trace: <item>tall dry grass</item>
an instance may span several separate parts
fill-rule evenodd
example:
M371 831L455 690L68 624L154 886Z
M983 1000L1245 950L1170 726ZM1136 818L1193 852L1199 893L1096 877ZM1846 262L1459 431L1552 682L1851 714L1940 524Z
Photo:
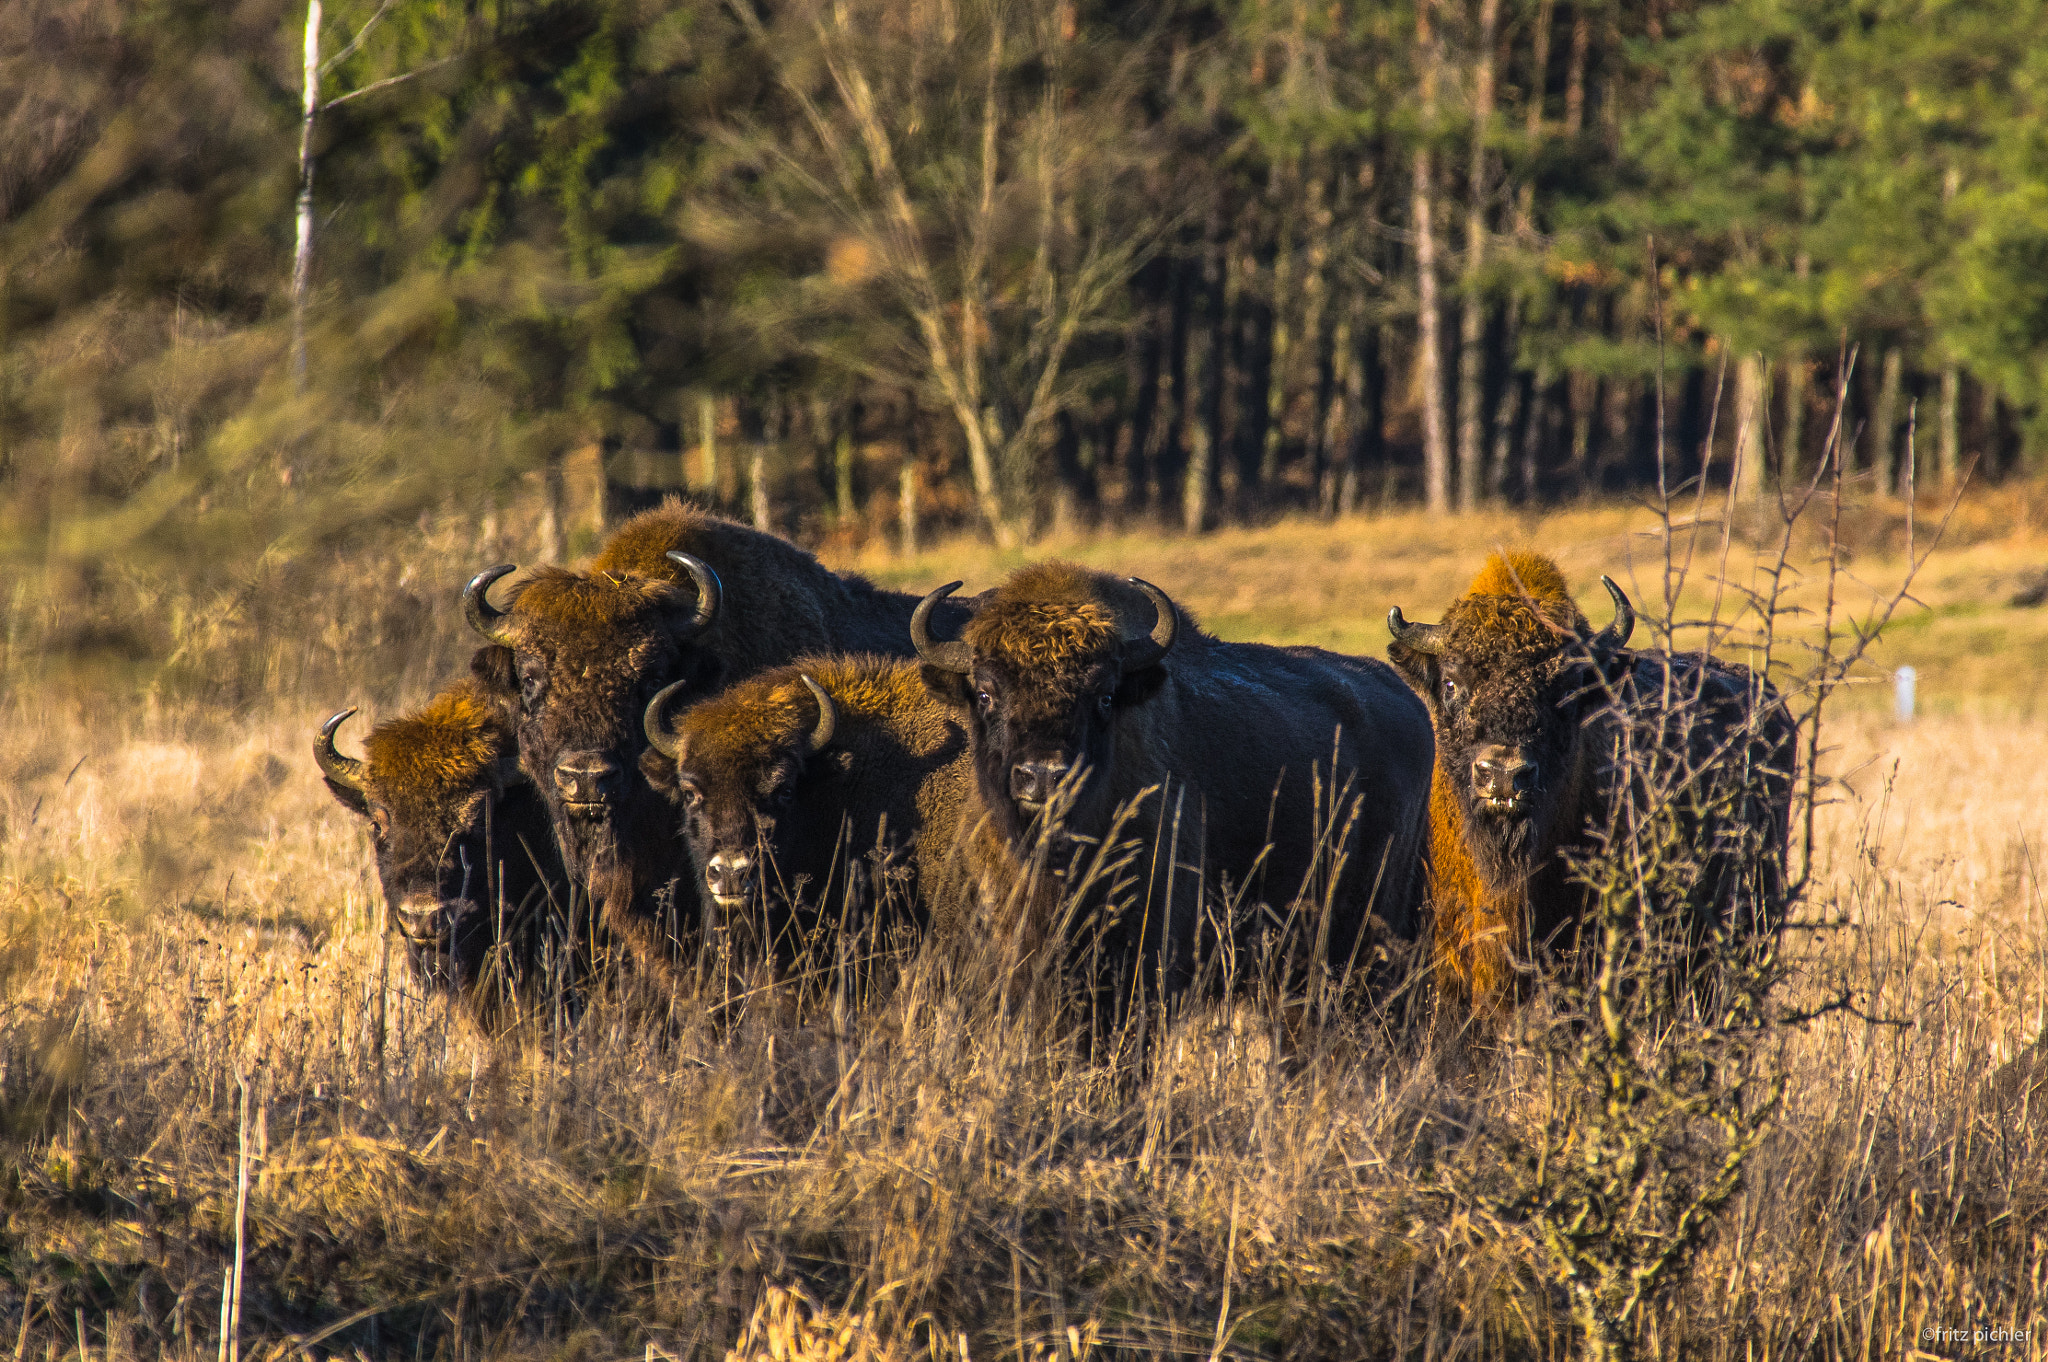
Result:
M1443 1191L1484 1177L1485 1130L1531 1115L1544 1099L1541 1067L1514 1054L1473 1073L1357 1018L1335 1018L1276 1063L1281 1017L1261 998L1189 1009L1148 1066L1085 1063L1059 1018L951 985L944 963L904 955L892 989L730 989L664 1003L620 979L572 1026L545 1021L495 1041L415 984L386 942L362 832L319 786L305 751L314 717L356 696L313 694L287 676L260 700L106 702L16 668L0 735L0 925L0 1329L17 1356L716 1357L1563 1357L1573 1350L1570 1313L1529 1233ZM1788 950L1815 987L1845 979L1857 1004L1778 1035L1785 1108L1680 1293L1633 1321L1644 1352L1717 1358L1957 1355L1926 1329L2028 1329L2035 1357L2048 1311L2048 1153L2037 1108L1994 1095L1990 1075L2040 1034L2048 1001L2048 915L2036 873L2048 836L2048 730L2025 718L2018 688L1900 727L1874 705L1856 705L1828 730L1837 797L1820 811L1814 886ZM1076 551L1146 573L1235 636L1329 637L1375 653L1387 603L1426 619L1501 538L1554 545L1581 586L1629 555L1641 517L1588 509L1542 527L1479 520L1451 538L1408 520L1294 526L1185 545L1115 540ZM413 681L379 690L387 708L415 697L461 648L454 629L413 650ZM1960 550L2015 576L2034 542L2022 531ZM453 589L469 566L453 542L419 577ZM1877 531L1857 568L1878 593L1894 566ZM390 668L382 645L337 653L336 667ZM1000 556L963 549L955 557L992 576Z

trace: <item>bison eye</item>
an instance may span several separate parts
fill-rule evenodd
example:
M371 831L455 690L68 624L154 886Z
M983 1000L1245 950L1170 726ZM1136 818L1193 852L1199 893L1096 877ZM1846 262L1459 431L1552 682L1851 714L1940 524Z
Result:
M1446 702L1454 700L1458 694L1459 688L1457 682L1447 677L1441 683L1442 695Z
M1097 705L1099 710L1106 715L1110 713L1113 707L1113 692L1105 692L1100 694L1097 698Z
M680 797L685 809L695 810L703 804L703 795L701 789L694 785L686 784L681 787Z
M985 689L977 693L976 699L979 707L984 714L992 711L994 703L991 693Z

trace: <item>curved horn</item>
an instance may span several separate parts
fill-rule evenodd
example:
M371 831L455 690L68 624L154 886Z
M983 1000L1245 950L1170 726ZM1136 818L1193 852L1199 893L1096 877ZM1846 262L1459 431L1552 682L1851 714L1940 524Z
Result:
M1156 664L1165 656L1177 636L1178 612L1170 598L1157 587L1141 579L1130 577L1128 581L1142 591L1153 603L1156 613L1155 622L1147 638L1125 640L1121 663L1126 670L1136 670Z
M809 750L814 753L823 750L832 740L836 727L836 708L830 696L808 675L802 675L801 679L816 697L819 707L819 720L809 739Z
M709 626L719 611L722 601L722 583L716 572L706 563L692 555L681 551L670 551L665 556L683 568L694 581L698 593L696 610L686 629L686 635L696 635Z
M359 711L352 707L333 715L323 724L313 746L316 762L325 777L336 784L360 793L368 793L363 772L365 764L359 759L340 754L335 747L334 736L340 726Z
M470 627L488 642L514 648L517 642L516 631L502 623L507 613L494 607L488 599L488 590L497 580L517 570L515 564L501 564L480 572L469 582L464 592L465 615Z
M910 627L912 641L921 660L939 669L965 675L972 670L972 654L969 646L960 641L936 642L929 633L929 617L933 609L964 584L956 581L931 591L922 599L913 614Z
M1416 652L1427 654L1439 654L1443 647L1438 637L1439 625L1412 623L1406 621L1400 608L1396 606L1390 609L1387 622L1391 634L1396 642Z
M1594 647L1605 650L1616 650L1625 647L1633 631L1635 620L1635 613L1629 599L1611 577L1603 575L1601 581L1613 600L1616 614L1609 626L1594 639Z
M643 715L643 731L651 746L671 760L678 759L680 746L666 726L667 711L672 697L690 683L686 680L673 683L664 688L651 699Z

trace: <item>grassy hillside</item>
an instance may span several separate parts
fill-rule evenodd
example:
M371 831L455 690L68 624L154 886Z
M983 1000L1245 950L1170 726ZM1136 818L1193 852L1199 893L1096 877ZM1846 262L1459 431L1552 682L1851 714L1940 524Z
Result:
M957 988L947 962L904 955L894 989L861 997L815 982L750 993L714 982L670 1005L624 981L573 1026L549 1018L495 1041L415 985L387 944L361 827L320 788L306 749L317 718L367 692L406 704L465 651L453 595L475 565L452 533L390 571L416 584L429 615L403 639L338 654L354 693L308 695L286 670L270 693L230 706L145 691L111 697L16 652L0 738L0 1322L18 1357L216 1357L228 1302L240 1357L901 1358L1567 1356L1575 1346L1560 1284L1532 1230L1501 1209L1518 1175L1498 1151L1547 1111L1545 1051L1525 1036L1476 1066L1357 1017L1331 1019L1276 1059L1279 1009L1258 998L1182 1017L1152 1066L1084 1065L1033 1002ZM1900 727L1882 685L1853 688L1827 738L1827 769L1844 777L1820 813L1816 882L1791 941L1800 991L1846 981L1855 1005L1776 1035L1785 1106L1679 1294L1632 1320L1644 1354L1720 1358L1957 1355L1927 1330L2048 1326L2048 1145L2038 1107L2005 1102L1989 1079L2044 1028L2048 917L2036 872L2048 827L2048 732L2034 698L2048 615L2005 603L2048 558L2032 492L2020 489L1967 505L1865 672L1919 667L1925 717ZM1534 544L1559 556L1595 621L1606 620L1602 570L1658 614L1662 555L1641 510L1591 507L1532 521L1401 516L1228 532L1197 541L1114 536L1041 548L1154 579L1218 633L1380 652L1390 603L1432 620L1496 544ZM1904 534L1893 512L1848 516L1854 615L1899 581ZM1018 556L953 544L916 559L848 562L894 585L989 584ZM390 589L383 578L335 584L358 601ZM1713 591L1694 584L1678 613L1705 616Z

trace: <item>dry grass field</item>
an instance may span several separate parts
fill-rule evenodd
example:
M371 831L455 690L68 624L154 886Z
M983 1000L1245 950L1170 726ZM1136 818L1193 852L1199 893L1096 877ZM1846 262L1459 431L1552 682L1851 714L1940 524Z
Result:
M547 1020L495 1041L416 986L387 940L363 831L320 787L307 748L320 717L369 698L372 720L415 702L463 656L456 591L481 562L447 529L341 585L365 600L408 584L431 613L377 647L329 639L323 668L276 662L268 690L228 702L186 699L140 675L112 688L10 640L0 763L0 1346L19 1359L170 1357L939 1359L1569 1357L1577 1348L1560 1284L1533 1229L1500 1212L1492 1149L1554 1101L1540 1056L1514 1046L1462 1067L1361 1017L1331 1019L1279 1063L1258 1003L1190 1010L1153 1066L1090 1065L1034 1010L952 987L941 964L906 955L892 989L861 997L828 988L651 1002L624 979L570 1027ZM1682 1282L1628 1322L1641 1355L1714 1359L2048 1355L2048 1101L1991 1082L2048 1022L2048 708L2048 610L2006 604L2048 566L2048 493L2018 487L1969 500L1824 730L1826 791L1810 892L1787 943L1795 990L1845 979L1857 1006L1775 1031L1763 1060L1787 1076L1783 1105ZM1495 544L1535 545L1559 557L1596 624L1608 618L1597 575L1612 572L1647 617L1663 615L1663 548L1645 511L1610 507L1443 523L1412 515L1225 531L1201 540L1108 536L1035 549L1146 575L1217 633L1383 654L1387 606L1433 620ZM1844 511L1841 612L1863 620L1902 578L1907 532L1894 506ZM834 562L919 590L962 576L977 591L1017 559L972 544ZM1825 580L1810 570L1786 598L1784 662L1814 630ZM1709 614L1721 540L1703 536L1678 617ZM1922 716L1894 721L1887 672L1917 668ZM1727 575L1749 582L1755 547L1735 543ZM1811 570L1821 533L1806 526L1791 561Z

